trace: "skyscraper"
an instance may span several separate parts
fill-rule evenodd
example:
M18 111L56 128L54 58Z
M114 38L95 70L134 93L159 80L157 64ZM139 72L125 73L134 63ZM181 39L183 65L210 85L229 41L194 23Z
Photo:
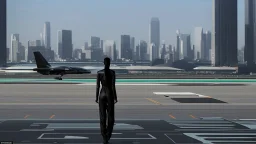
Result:
M151 45L150 43L149 55L149 59L150 61L154 61L154 60L159 58L158 55L158 50L153 42Z
M204 57L204 43L203 32L203 28L201 27L196 27L194 33L194 39L195 51L194 58L197 59L203 59Z
M188 34L180 34L180 53L179 58L181 59L190 58L190 55L189 55L191 51L191 44L190 35Z
M247 65L251 66L251 65L255 64L256 60L256 1L254 0L245 0L245 45L244 58L247 63Z
M179 60L180 58L179 59L180 53L180 32L178 29L176 32L177 36L176 37L176 49L174 55L174 60Z
M205 42L204 49L204 59L209 61L212 59L210 58L211 52L211 32L210 31L206 31L205 35L204 33L205 37L205 41L203 42Z
M72 41L72 31L70 30L60 30L62 31L58 31L58 54L61 59L65 59L68 60L72 59L73 46Z
M92 49L99 48L100 48L101 42L99 37L91 36L91 47Z
M160 56L161 59L165 59L165 55L167 54L166 46L167 45L163 44L162 45Z
M132 52L132 59L135 60L136 58L135 50L136 52L135 45L135 37L131 37L130 42L130 44Z
M50 22L45 22L44 24L43 39L44 45L46 49L51 49L51 41L50 26Z
M23 61L25 61L25 59L26 53L25 55L26 50L25 46L23 46L20 42L19 44L18 55L17 60L18 58L18 62Z
M10 57L10 61L13 62L18 62L18 58L19 46L19 34L12 34L11 37L11 42Z
M130 44L130 36L128 35L121 35L121 58L128 59L132 60L132 52Z
M1 0L0 3L0 67L6 65L7 58L7 54L6 49L7 51L6 42L6 0Z
M110 58L112 59L110 60L115 60L115 57L114 59L115 55L115 45L114 47L115 43L113 40L106 40L104 43L104 55Z
M213 22L212 43L212 65L215 66L237 66L238 62L237 57L237 0L213 0Z
M84 45L84 50L85 50L89 49L89 45L88 42L85 42Z
M44 34L42 33L40 33L40 36L41 46L44 46Z
M157 54L153 54L153 55L157 55L157 58L159 58L160 50L159 51L160 47L159 49L160 45L160 23L159 18L155 17L154 17L152 18L151 19L150 23L149 38L150 36L149 44L154 44L155 49L156 47ZM148 51L149 53L149 50Z
M104 47L104 42L105 41L101 40L101 47L99 48L103 49Z
M138 47L139 53L138 51L140 59L140 60L144 61L148 60L147 49L148 48L147 43L146 41L140 40L139 49Z
M131 48L133 52L136 51L135 48L135 37L131 37L130 41L131 43Z

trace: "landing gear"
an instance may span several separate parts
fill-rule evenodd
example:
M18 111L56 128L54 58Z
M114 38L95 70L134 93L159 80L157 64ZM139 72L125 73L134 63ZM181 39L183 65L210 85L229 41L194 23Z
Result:
M55 77L56 80L62 80L62 78L60 77Z
M61 73L60 77L55 77L56 80L62 80L63 73L62 75Z

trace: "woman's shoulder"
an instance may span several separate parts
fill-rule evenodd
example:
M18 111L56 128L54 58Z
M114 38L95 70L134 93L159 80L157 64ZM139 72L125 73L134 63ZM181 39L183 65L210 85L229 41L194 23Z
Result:
M110 70L114 75L115 73L115 71L111 69Z
M97 74L103 74L104 73L104 69L97 71Z

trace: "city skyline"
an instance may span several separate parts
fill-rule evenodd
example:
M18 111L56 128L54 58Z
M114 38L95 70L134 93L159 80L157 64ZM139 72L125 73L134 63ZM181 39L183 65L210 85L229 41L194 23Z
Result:
M212 31L211 19L212 13L212 0L195 0L192 2L185 2L191 4L190 6L183 6L188 10L180 14L174 13L176 7L180 7L183 3L175 0L171 2L166 1L162 4L153 1L149 1L143 5L149 9L139 13L133 16L134 12L130 13L121 10L128 5L130 5L136 10L143 4L140 2L136 5L132 2L127 1L119 2L114 0L105 5L99 7L106 10L112 3L115 7L120 6L114 10L120 10L121 15L116 14L112 11L106 12L106 14L99 12L92 13L92 8L88 9L91 13L89 14L84 10L73 12L64 19L63 16L57 17L53 17L60 13L52 11L58 9L64 14L72 11L68 10L62 11L60 7L56 7L57 0L53 2L46 0L37 0L36 2L28 0L22 2L15 0L11 1L7 1L7 46L10 47L10 39L11 34L16 33L20 34L20 39L23 44L30 40L35 40L40 39L40 34L43 30L43 24L48 21L51 23L51 48L56 51L57 47L57 30L66 29L72 30L74 48L81 48L85 42L90 42L90 36L97 36L104 40L110 39L116 41L118 47L120 47L120 35L124 35L126 34L135 37L135 44L138 44L139 40L146 40L148 43L148 25L152 17L158 17L160 22L160 41L165 40L166 44L176 45L176 30L180 29L182 33L187 33L193 35L193 29L196 27L202 27L206 30ZM238 48L244 47L244 4L242 0L238 0L239 9L238 10ZM76 0L76 4L69 1L62 0L60 4L66 6L70 4L70 8L78 8L80 3L81 4L85 3L92 7L96 4L91 1L87 1L87 2ZM154 5L157 7L164 6L168 4L172 4L168 6L171 10L167 9L164 11L158 10L153 10L147 7ZM47 12L41 11L45 6L49 6ZM85 16L84 20L80 20L76 23L76 19L80 19L83 14ZM191 19L191 15L196 15L195 20ZM15 7L16 11L11 11L11 7ZM126 16L126 20L119 17ZM77 14L74 18L71 14ZM32 9L25 9L30 6ZM103 5L106 2L101 1ZM40 17L34 17L40 14ZM51 11L51 15L47 16ZM100 19L101 23L97 23ZM136 19L136 23L132 22ZM104 18L105 14L108 17ZM196 17L202 17L199 19ZM106 19L110 19L107 22Z

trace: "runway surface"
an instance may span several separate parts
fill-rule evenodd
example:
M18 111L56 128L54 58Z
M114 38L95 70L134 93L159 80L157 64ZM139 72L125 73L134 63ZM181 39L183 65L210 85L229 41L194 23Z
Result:
M230 83L224 82L210 83L142 83L144 84L132 82L128 83L117 83L118 102L116 105L116 124L114 130L114 135L110 142L114 144L121 143L129 144L172 143L223 143L223 141L231 143L256 143L256 98L255 91L256 87L255 83L246 82L240 83ZM98 106L95 102L95 95L96 89L94 83L83 83L75 84L0 84L0 141L12 141L15 143L51 143L55 142L60 143L101 143L98 118L99 120Z
M256 83L256 79L152 79L148 78L150 79L117 79L116 82L119 83L132 83L130 84L139 83L183 83ZM27 78L0 78L0 84L7 84L12 83L10 84L16 83L25 84L23 83L30 84L36 84L49 83L49 84L53 83L58 84L58 83L67 84L73 84L86 83L90 83L94 84L96 83L96 79L70 79L56 80L52 78L45 79Z

